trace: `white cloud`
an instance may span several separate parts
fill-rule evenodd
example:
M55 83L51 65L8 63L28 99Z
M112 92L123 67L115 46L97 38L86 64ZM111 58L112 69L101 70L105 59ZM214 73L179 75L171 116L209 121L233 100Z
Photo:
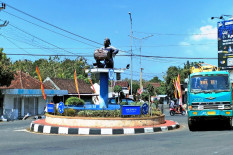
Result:
M193 35L191 38L191 39L196 41L205 40L217 40L217 27L214 27L210 25L206 25L206 26L201 27L197 35Z

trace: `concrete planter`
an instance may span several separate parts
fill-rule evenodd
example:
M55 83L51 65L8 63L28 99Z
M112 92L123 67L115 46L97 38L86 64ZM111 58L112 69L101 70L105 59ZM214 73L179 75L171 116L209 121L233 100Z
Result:
M57 116L46 114L45 122L50 124L66 126L77 127L84 127L99 128L103 127L107 128L122 127L131 127L152 126L161 124L165 123L165 115L159 116L150 117L144 118L111 118L91 117L73 117L61 116Z

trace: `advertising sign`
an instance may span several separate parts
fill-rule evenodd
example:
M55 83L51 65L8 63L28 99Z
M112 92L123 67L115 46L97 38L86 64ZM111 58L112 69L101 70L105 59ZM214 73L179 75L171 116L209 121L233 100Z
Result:
M218 67L222 70L233 70L233 49L232 51L233 45L233 20L226 20L228 21L224 21L218 22L217 28L218 26Z
M141 113L141 107L139 106L123 105L122 108L122 115L140 115Z
M58 110L61 115L64 111L64 103L62 102L60 102L58 106Z
M53 113L54 111L54 104L47 104L47 112Z

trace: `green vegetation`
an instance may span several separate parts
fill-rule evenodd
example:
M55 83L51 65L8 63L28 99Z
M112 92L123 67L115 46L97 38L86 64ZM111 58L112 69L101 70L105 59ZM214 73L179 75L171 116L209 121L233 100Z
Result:
M0 86L8 86L12 83L11 82L14 78L14 71L13 73L12 68L11 63L9 58L7 58L5 53L3 53L3 48L0 48Z
M103 110L81 110L77 111L71 108L67 109L69 110L65 109L63 114L60 114L57 109L56 111L56 115L62 116L83 117L101 117L114 118L121 117L121 113L120 110ZM162 115L161 111L157 108L156 109L156 104L152 104L152 116L160 116ZM140 116L137 115L123 116L127 118L136 117L151 117L151 113L146 114L148 115L143 115L143 114ZM130 105L142 106L145 103L141 102L135 102ZM121 102L120 105L126 105L126 102Z
M67 99L65 103L65 105L74 105L75 106L80 105L84 105L85 104L84 100L80 99L77 97L71 97Z
M78 57L74 60L68 59L61 60L60 57L54 56L56 57L51 57L47 60L48 59L42 59L42 58L33 62L33 61L25 59L26 60L19 60L12 63L12 70L16 71L20 70L28 73L32 76L36 78L38 78L38 76L36 72L36 66L40 67L39 68L42 79L43 80L47 77L54 78L73 79L74 79L74 72L76 68L77 73L77 77L78 79L82 79L86 82L89 83L87 73L85 73L85 69L91 68L90 67L87 63L86 59L82 57ZM92 82L95 83L96 79L94 74L92 74Z

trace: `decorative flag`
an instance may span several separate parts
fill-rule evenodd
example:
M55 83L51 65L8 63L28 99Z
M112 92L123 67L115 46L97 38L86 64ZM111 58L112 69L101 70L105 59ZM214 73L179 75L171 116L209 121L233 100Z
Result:
M128 93L127 98L129 98L130 90L131 89L130 86L130 84L128 88L129 90L129 95Z
M96 93L96 92L91 79L89 79L90 82L92 86L94 93ZM97 95L97 100L99 100L98 97Z
M44 100L46 100L46 96L44 90L43 84L40 74L38 66L36 66L36 71L38 75L39 79L41 83L41 89Z
M173 84L175 89L174 94L174 95L177 100L177 93L176 80L173 80Z
M180 81L180 77L178 73L177 81L178 93L179 93L180 103L182 106L182 95Z
M79 96L80 99L80 96L78 86L77 78L76 74L76 70L75 68L74 76L75 84L77 92Z

